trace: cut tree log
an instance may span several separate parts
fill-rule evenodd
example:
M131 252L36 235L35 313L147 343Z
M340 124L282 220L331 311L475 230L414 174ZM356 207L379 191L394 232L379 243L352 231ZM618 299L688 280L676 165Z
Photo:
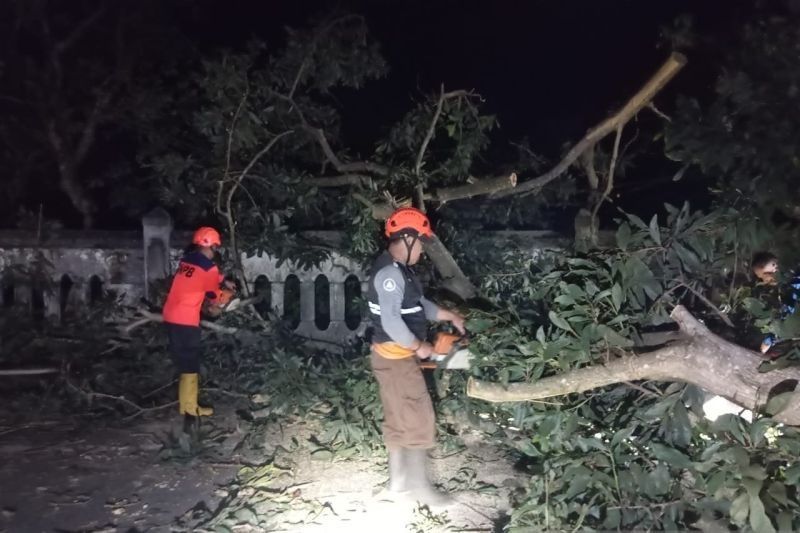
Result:
M566 155L558 164L545 174L519 184L515 189L502 191L492 194L495 199L537 190L560 176L586 151L612 132L616 131L630 120L642 109L647 106L656 94L679 72L687 62L686 57L679 53L672 53L662 66L628 102L616 113L588 131L586 135L575 145L570 149Z
M725 398L745 408L755 411L763 408L775 387L791 386L794 390L787 406L773 416L776 421L795 426L800 425L800 368L784 368L761 373L758 369L763 360L758 353L729 342L714 334L680 304L670 313L684 335L683 340L648 353L622 357L607 364L589 366L541 379L532 383L513 383L505 387L500 384L470 379L467 386L467 396L493 402L508 402L536 400L585 391L627 381L646 380L686 382L697 386L708 392Z

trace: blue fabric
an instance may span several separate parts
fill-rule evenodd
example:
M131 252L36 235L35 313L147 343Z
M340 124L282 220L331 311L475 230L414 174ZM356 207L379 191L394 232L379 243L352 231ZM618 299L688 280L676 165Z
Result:
M800 274L793 272L793 276L789 284L789 288L787 292L786 303L781 304L781 310L780 319L784 320L789 316L793 315L797 308L798 300L800 300ZM770 333L764 339L762 343L770 347L774 345L779 339L776 334Z

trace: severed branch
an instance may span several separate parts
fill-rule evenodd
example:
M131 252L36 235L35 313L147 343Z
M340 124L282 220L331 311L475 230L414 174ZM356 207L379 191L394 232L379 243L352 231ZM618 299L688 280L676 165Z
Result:
M455 294L465 301L475 297L478 293L477 289L464 274L450 253L438 237L434 233L434 237L425 246L425 253L433 263L442 278L441 286L451 292Z
M471 379L466 387L468 396L492 402L528 401L581 392L618 383L640 380L679 381L693 384L713 394L721 396L747 409L756 410L764 407L773 388L787 382L797 385L800 381L800 368L792 367L763 372L758 371L763 360L757 353L727 341L713 333L679 304L670 315L678 324L685 339L657 350L639 355L628 355L604 364L592 365L552 376L530 383L512 383L507 386ZM800 387L796 387L788 405L772 418L788 425L800 426Z
M424 195L424 199L439 202L443 202L469 198L516 187L517 183L517 174L512 172L511 174L496 177L477 180L472 178L473 182L468 184L434 190ZM372 209L372 216L378 220L384 220L390 215L394 208L389 202L373 202L358 193L352 193L352 197Z
M445 188L435 190L425 195L425 199L437 202L445 202L453 200L463 199L481 195L489 194L494 192L512 189L517 186L517 174L513 172L506 175L474 181L464 185Z
M316 139L322 150L327 160L333 165L337 172L344 174L349 173L362 173L375 174L384 177L388 176L390 172L387 167L367 161L344 163L338 158L330 145L324 132L321 128L316 128L311 126L306 123L304 118L302 118L304 129Z
M163 322L163 315L159 313L155 313L144 309L138 309L137 313L143 317L127 325L120 328L121 333L125 334L129 334L135 329L151 322ZM200 326L219 333L231 334L235 334L239 332L238 328L224 326L205 320L200 320Z
M628 122L643 108L647 106L656 94L681 70L687 61L684 55L677 53L672 53L662 66L628 102L616 113L588 131L586 135L575 145L571 148L563 159L547 173L521 184L514 190L495 193L492 197L499 198L534 191L553 181L564 173L584 152L611 133L615 131Z
M414 168L414 174L418 181L416 191L418 207L424 212L426 211L424 202L425 198L423 186L420 180L420 175L425 153L430 142L433 138L435 133L435 129L442 111L445 100L455 98L460 98L469 96L468 92L461 90L445 93L443 83L440 88L440 95L435 108L434 114L428 129L418 152Z
M225 218L228 225L230 244L236 266L237 272L245 286L246 293L249 297L249 288L246 281L236 238L236 225L232 205L233 197L247 175L261 158L269 152L280 139L293 133L293 130L288 130L275 136L257 153L253 157L241 173L235 178L231 179L228 174L230 157L230 140L228 148L226 173L219 183L216 209L218 214ZM225 206L221 205L224 189L229 182L232 182L225 196ZM244 101L244 97L237 112L238 113ZM231 137L235 121L231 126Z

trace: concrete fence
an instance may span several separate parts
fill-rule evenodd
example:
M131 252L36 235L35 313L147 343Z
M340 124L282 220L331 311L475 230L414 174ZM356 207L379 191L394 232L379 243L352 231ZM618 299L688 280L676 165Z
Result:
M84 312L99 304L112 293L124 304L134 305L144 298L150 299L153 284L167 282L175 270L183 248L190 240L191 232L175 231L169 214L159 207L142 218L142 231L86 231L64 230L49 232L41 237L26 231L0 231L0 279L3 312L30 313L42 319L57 321L67 314ZM367 273L354 261L336 252L316 267L302 269L288 261L282 262L266 254L241 257L246 281L265 299L256 307L262 315L284 318L299 336L323 342L343 343L365 330L358 298L366 291ZM519 232L484 232L473 244L506 242L527 250L535 257L545 250L561 249L567 242L557 234L537 231ZM334 243L341 236L338 232L314 232L315 237Z

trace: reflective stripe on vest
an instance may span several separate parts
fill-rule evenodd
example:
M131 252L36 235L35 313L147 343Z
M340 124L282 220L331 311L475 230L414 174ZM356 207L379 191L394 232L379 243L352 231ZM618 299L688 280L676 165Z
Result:
M411 308L401 309L401 314L412 314L417 313L423 311L422 306L416 306ZM372 302L368 302L370 313L380 316L381 313L379 305Z

